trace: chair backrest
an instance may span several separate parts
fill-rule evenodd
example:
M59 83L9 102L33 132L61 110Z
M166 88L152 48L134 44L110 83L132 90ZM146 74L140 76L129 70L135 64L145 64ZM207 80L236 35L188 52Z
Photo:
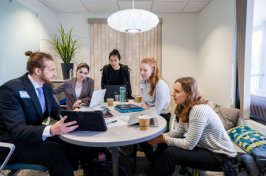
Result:
M45 166L30 164L26 164L18 163L6 165L8 162L15 149L15 145L10 143L2 142L0 142L0 147L3 147L11 149L8 155L3 163L4 164L0 164L0 175L5 175L2 172L3 169L11 170L14 171L12 175L14 174L15 175L20 171L18 170L24 169L37 170L45 172L47 171L47 167ZM9 172L8 176L10 174Z
M169 131L172 131L174 128L174 122L176 118L176 115L175 115L171 117L169 123Z
M8 155L3 163L0 168L0 174L1 172L4 168L9 160L15 149L16 148L14 144L7 143L3 142L0 142L0 147L9 148L10 150L9 154Z
M59 104L59 102L54 94L53 95L57 103Z

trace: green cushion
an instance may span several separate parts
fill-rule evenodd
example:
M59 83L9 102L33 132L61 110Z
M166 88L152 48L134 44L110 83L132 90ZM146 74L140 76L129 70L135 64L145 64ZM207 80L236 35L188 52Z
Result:
M187 167L187 171L188 171L190 176L200 176L197 170L193 168Z
M231 129L227 131L227 133L233 142L235 143L248 153L252 153L254 150L256 148L263 145L266 145L266 137L247 126L246 125L242 125Z

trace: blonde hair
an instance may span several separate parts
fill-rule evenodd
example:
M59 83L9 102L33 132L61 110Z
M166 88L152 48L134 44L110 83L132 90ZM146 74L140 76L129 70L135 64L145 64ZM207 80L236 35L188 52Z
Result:
M154 71L151 75L149 79L150 85L150 90L148 94L151 96L152 96L155 89L156 85L159 81L161 79L165 81L166 82L161 76L160 74L160 70L159 70L157 62L152 58L146 58L142 60L141 63L144 63L150 65L151 69Z

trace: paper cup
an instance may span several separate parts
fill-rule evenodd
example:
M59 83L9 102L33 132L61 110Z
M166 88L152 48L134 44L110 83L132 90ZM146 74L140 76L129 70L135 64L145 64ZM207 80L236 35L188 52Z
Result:
M107 99L107 101L108 107L112 107L114 102L114 99L112 98L111 98Z
M144 115L145 116L139 116L138 119L139 117L139 122L140 130L149 130L150 118L152 117L148 116Z
M136 96L136 99L137 103L141 103L142 99L142 96Z

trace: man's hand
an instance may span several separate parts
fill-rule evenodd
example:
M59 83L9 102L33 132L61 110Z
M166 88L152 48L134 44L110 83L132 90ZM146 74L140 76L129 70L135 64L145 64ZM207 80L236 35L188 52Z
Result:
M165 140L165 139L164 135L161 135L157 137L148 141L149 144L153 146L157 145L155 144L166 143Z
M68 116L63 116L65 117L62 117L60 121L56 122L55 124L51 126L50 131L51 131L51 135L56 135L66 133L74 130L79 126L77 125L73 126L69 127L69 126L77 123L76 121L68 122L69 123L64 123L64 122L67 117Z
M150 108L145 104L144 105L143 103L142 108L146 110Z
M79 104L82 103L82 100L78 100L73 104L72 109L73 110L76 108L78 108Z

